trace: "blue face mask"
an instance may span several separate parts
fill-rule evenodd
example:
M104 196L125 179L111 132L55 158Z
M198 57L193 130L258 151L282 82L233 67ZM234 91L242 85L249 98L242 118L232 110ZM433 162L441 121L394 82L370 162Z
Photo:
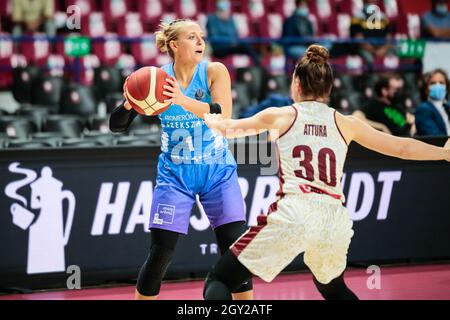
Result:
M440 15L445 16L448 12L448 8L446 4L440 4L442 5L437 5L436 8L436 12Z
M308 16L309 12L309 9L306 7L300 7L302 8L297 8L296 10L296 14L300 16L304 17Z
M431 85L429 89L429 98L436 101L442 101L445 99L446 95L446 86L442 84L433 84L435 85Z
M217 3L217 8L219 11L228 12L230 11L230 7L231 7L229 2L227 1L221 1Z

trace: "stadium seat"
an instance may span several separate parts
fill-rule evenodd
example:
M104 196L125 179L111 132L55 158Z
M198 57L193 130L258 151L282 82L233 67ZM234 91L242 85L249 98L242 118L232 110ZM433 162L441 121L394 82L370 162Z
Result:
M122 92L123 83L119 68L104 66L100 67L95 69L94 74L94 87L96 92L97 100L99 101L105 99L106 95L113 93Z
M124 101L123 93L121 92L117 92L115 93L111 93L106 95L105 97L105 101L107 109L107 113L109 114L110 113L118 106Z
M132 131L130 135L131 135L135 137L141 137L148 140L154 142L152 143L158 144L161 140L161 133L159 129L159 127L155 126L153 127L136 129Z
M105 19L103 12L93 12L88 15L82 17L81 24L81 33L86 36L95 37L101 37L106 35L107 31Z
M149 139L142 137L126 136L122 136L117 139L116 144L119 146L147 146L154 145L157 144L153 141Z
M29 41L24 41L19 44L21 54L24 55L28 63L39 66L46 66L48 58L51 53L51 45L49 41L45 39L46 35L42 33L36 33L32 34L27 35L36 37L36 39Z
M72 58L68 59L70 68L71 69L67 74L68 78L72 80L71 81L79 83L83 85L89 86L93 84L94 80L94 70L100 66L100 61L98 57L92 54L79 58L79 66L76 61L76 60Z
M177 0L179 1L174 1L174 9L177 16L186 18L195 19L195 18L199 12L199 9L197 5L197 1L195 0Z
M248 90L248 94L251 100L256 100L260 99L262 95L263 85L266 77L265 70L261 68L254 66L256 67L240 68L236 70L236 75L237 81L242 83L246 83Z
M37 79L41 78L42 74L42 70L35 66L27 66L25 67L20 67L13 69L13 79L12 92L15 100L19 103L31 103L32 89L34 84Z
M6 133L7 137L22 138L28 138L29 135L37 131L37 128L31 118L20 116L2 116L0 119L0 133Z
M269 76L267 80L265 82L265 91L264 89L265 96L276 93L287 96L289 96L290 87L289 86L288 80L285 75L279 75L275 76Z
M131 45L131 53L135 58L137 63L141 65L154 65L159 51L151 34L144 34L140 42L133 42Z
M109 125L109 114L108 116L104 116L94 115L89 118L88 123L88 128L92 131L98 131L103 133L107 133L110 132Z
M23 105L16 113L21 116L25 116L31 120L32 120L37 129L37 131L42 131L43 125L45 121L46 118L52 113L56 113L58 109L56 108L49 107L45 106L29 105Z
M97 102L94 95L92 87L75 84L68 84L63 90L61 102L61 110L60 108L62 114L70 114L77 115L88 118L87 117L96 113L97 111Z
M52 145L46 142L42 141L36 141L24 139L12 139L7 142L7 148L10 149L14 149L18 148L23 149L36 149L49 148L53 147Z
M80 8L80 12L83 17L89 15L89 13L96 11L98 9L96 6L96 1L94 0L66 0L65 3L65 7L67 8L70 6L75 5Z
M70 138L63 140L63 141L61 146L65 148L71 147L72 148L80 148L99 147L104 145L98 141L94 140L79 138Z
M105 15L106 21L107 22L109 26L111 26L113 22L120 20L120 18L124 17L128 11L128 2L125 0L101 0L101 7L102 11ZM110 28L107 29L110 30Z
M13 40L1 39L0 42L0 68L1 66L0 73L0 88L6 88L12 84L12 71L7 69L11 66L11 59L14 53L13 46ZM9 36L11 35L7 33L0 32L0 37Z
M139 13L131 12L126 14L126 15L119 19L117 26L117 32L119 36L130 37L138 37L142 36L144 32L144 28L143 24L141 20L141 16Z
M40 74L42 75L35 79L32 84L33 88L31 92L31 104L38 105L44 105L49 107L53 109L57 109L60 103L64 79L59 76L49 76Z
M52 147L56 148L61 146L64 139L64 137L62 134L53 132L39 132L31 135L31 140L35 142L42 142L52 146Z
M142 19L142 21L147 22L152 22L159 21L159 20L163 13L162 0L141 0L139 1L138 2L138 9Z
M58 133L62 135L66 138L73 138L80 137L83 130L83 121L79 117L72 115L50 115L46 120L43 129L44 132L51 132Z
M113 146L115 143L116 136L114 134L106 132L94 131L91 131L84 133L83 138L88 141L94 141L104 146Z
M283 16L279 13L268 13L268 14L261 18L259 24L259 29L258 27L259 32L258 35L262 37L275 38L279 38L282 36L283 20Z
M93 42L92 47L92 53L98 57L102 65L112 66L116 65L120 57L123 52L122 45L117 38L117 34L111 33L104 34L104 38Z

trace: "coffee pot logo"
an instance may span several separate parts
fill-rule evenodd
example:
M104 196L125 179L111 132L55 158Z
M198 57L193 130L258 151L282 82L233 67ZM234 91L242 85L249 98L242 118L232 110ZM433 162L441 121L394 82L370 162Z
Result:
M17 201L11 205L12 223L24 230L29 230L28 250L27 273L32 274L58 272L64 272L66 268L65 261L65 247L68 243L72 226L75 209L76 201L72 192L67 190L63 190L63 183L57 179L53 177L53 170L49 167L42 168L39 178L37 173L30 169L20 168L20 163L11 163L8 168L10 172L25 175L25 178L12 182L5 187L5 194L10 198ZM27 199L16 192L27 186L31 188L30 204ZM68 208L66 216L64 216L63 207L64 199L68 202ZM36 214L28 209L32 209L39 212Z

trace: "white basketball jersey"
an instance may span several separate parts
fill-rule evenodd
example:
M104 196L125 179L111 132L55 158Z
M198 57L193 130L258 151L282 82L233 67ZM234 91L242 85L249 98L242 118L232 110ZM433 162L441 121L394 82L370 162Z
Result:
M337 125L335 118L335 110L322 103L311 101L296 103L292 106L296 111L296 118L290 129L277 140L278 149L281 190L282 194L302 194L317 193L332 197L343 202L345 201L341 186L341 181L345 159L348 147Z

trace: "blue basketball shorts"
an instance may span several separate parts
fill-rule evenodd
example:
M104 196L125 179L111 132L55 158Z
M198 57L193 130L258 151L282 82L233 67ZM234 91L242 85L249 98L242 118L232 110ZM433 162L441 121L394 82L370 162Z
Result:
M233 159L223 164L175 164L163 153L159 156L157 180L153 193L150 221L150 228L163 229L184 234L188 233L191 212L197 195L213 228L229 223L239 221L245 221L244 202L238 181L237 166ZM227 157L232 157L230 152Z

